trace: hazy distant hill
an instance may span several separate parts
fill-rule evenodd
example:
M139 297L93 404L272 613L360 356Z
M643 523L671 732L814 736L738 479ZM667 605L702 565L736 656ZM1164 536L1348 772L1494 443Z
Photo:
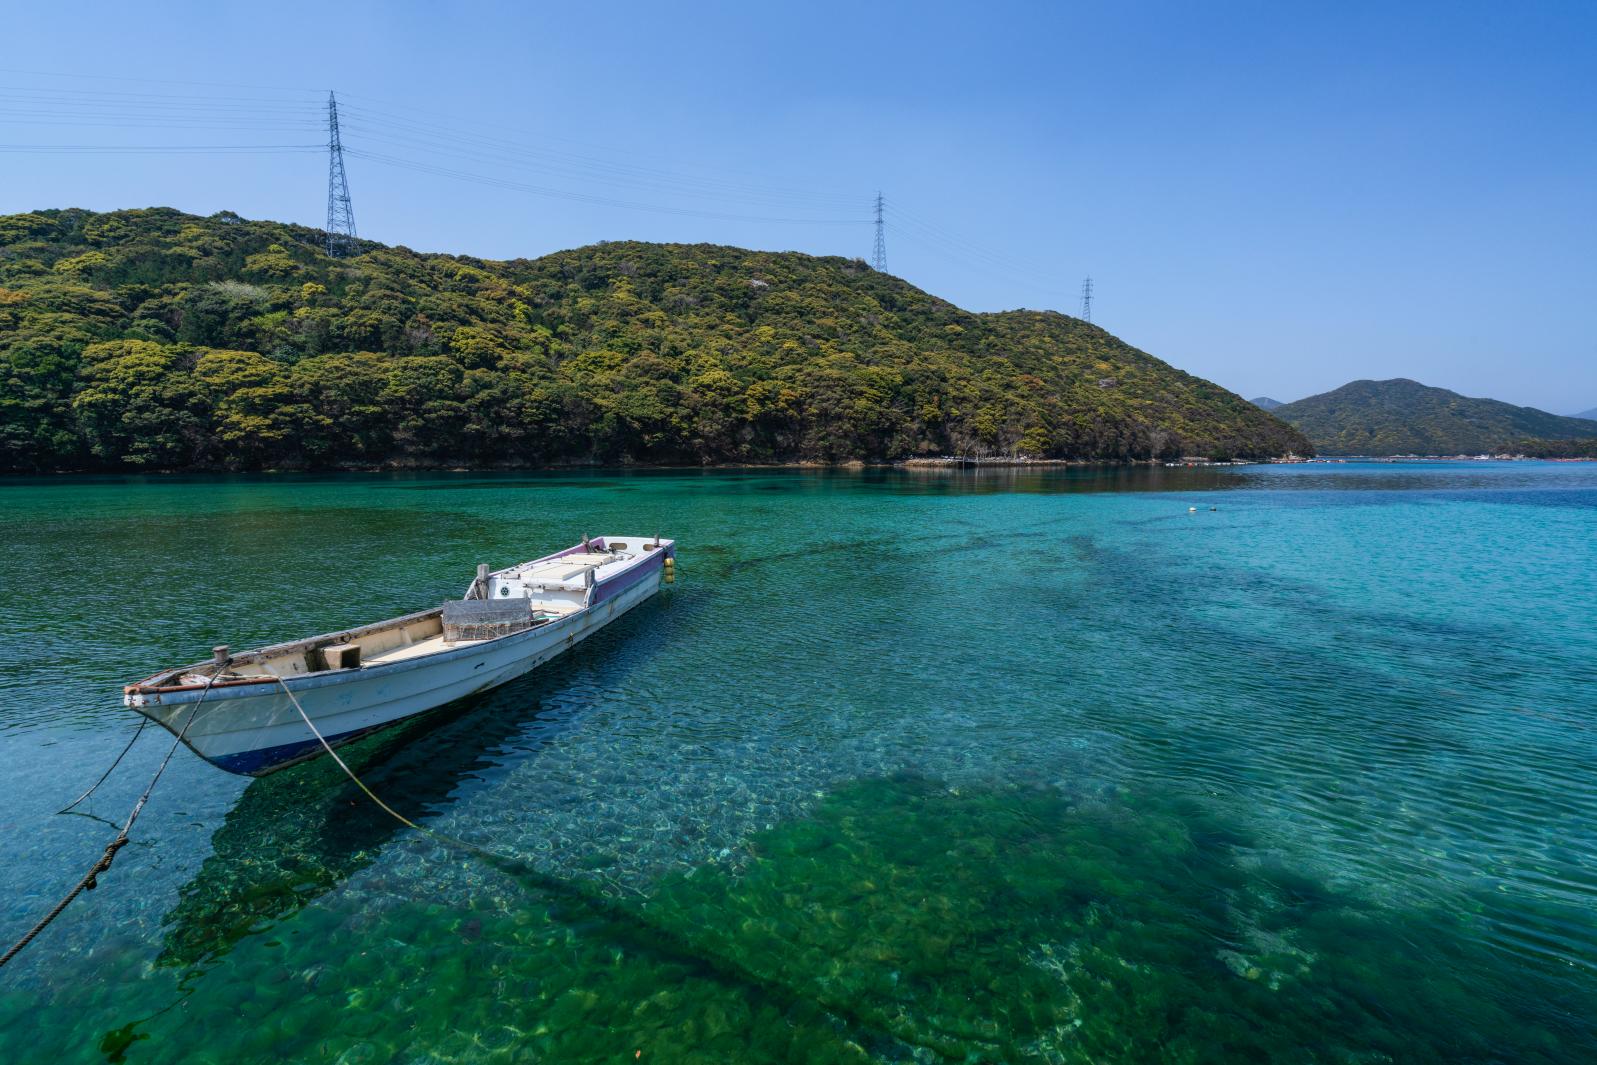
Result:
M1572 416L1574 417L1587 420L1597 420L1597 408L1593 408Z
M1284 405L1282 402L1269 397L1261 397L1252 398L1249 402L1267 411L1274 411Z
M566 463L727 463L875 461L944 454L1120 459L1194 455L1270 456L1308 449L1302 435L1229 391L1177 369L1082 320L1052 312L970 313L856 260L715 246L609 242L528 260L492 261L360 242L357 256L330 260L317 230L223 214L206 217L152 208L105 214L66 209L0 217L0 469L538 465Z
M1393 455L1398 454L1444 455L1490 453L1519 438L1597 438L1597 422L1555 415L1540 410L1487 399L1469 398L1445 389L1426 386L1406 378L1381 381L1359 380L1338 389L1277 407L1275 415L1301 428L1321 454Z

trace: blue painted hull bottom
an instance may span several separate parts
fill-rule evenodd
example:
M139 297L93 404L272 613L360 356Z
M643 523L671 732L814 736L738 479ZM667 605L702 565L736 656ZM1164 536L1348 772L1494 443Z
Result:
M236 754L206 758L214 765L229 772L242 775L261 776L323 753L321 741L312 738L308 740ZM395 722L325 737L329 745L335 747L362 738L402 721ZM412 715L407 721L421 715Z

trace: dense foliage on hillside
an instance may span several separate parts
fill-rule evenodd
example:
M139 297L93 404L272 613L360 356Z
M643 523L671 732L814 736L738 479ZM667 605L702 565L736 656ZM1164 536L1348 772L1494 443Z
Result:
M1281 406L1272 413L1302 430L1320 453L1336 455L1445 455L1498 453L1509 441L1521 438L1597 438L1597 423L1487 399L1475 399L1406 379L1381 381L1359 380L1335 390Z
M602 244L530 260L495 262L362 243L358 257L326 258L316 230L219 214L206 218L152 209L101 214L69 209L0 218L0 468L15 470L110 468L223 468L656 462L665 463L878 460L944 454L1126 459L1183 454L1261 456L1308 448L1301 435L1218 386L1178 371L1083 321L1052 313L970 314L855 261L703 245Z
M1524 439L1507 443L1502 449L1503 453L1533 458L1554 459L1597 459L1597 438L1572 440Z

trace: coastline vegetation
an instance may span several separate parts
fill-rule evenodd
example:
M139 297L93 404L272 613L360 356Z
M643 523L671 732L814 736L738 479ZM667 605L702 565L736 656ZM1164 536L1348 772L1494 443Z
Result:
M1051 312L969 313L854 260L701 245L610 242L527 260L499 262L363 243L351 259L328 258L318 230L221 214L203 218L160 208L106 213L59 209L0 218L0 471L420 467L889 461L936 454L1129 461L1178 456L1262 457L1310 450L1301 434L1232 393L1165 363L1078 319Z
M1541 459L1597 459L1597 439L1538 439L1532 438L1510 442L1501 448L1502 453Z

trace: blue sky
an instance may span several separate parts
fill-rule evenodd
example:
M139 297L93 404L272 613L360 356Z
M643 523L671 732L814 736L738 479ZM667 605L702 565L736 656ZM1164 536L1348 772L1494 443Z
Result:
M879 186L888 198L888 269L971 310L1038 307L1078 313L1081 278L1095 280L1094 320L1139 347L1244 394L1291 400L1361 377L1401 377L1566 413L1597 406L1597 12L1594 4L820 4L529 4L15 5L7 15L8 47L0 84L0 145L315 145L325 89L338 89L347 117L348 172L361 235L386 242L491 257L531 256L604 239L702 241L865 257L870 251L869 201ZM325 155L310 151L234 154L4 153L0 213L64 205L105 209L156 204L320 224L325 215Z

